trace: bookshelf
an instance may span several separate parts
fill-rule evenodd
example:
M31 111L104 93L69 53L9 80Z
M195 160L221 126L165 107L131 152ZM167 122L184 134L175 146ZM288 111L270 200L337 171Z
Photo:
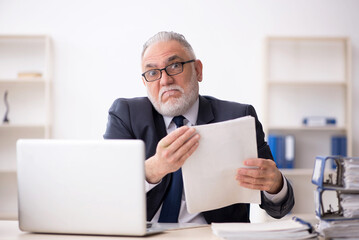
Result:
M343 37L278 37L274 36L265 38L264 77L265 85L264 98L265 102L264 123L266 135L292 135L295 139L295 156L294 169L281 169L285 176L292 182L296 198L296 204L292 212L301 214L314 213L313 191L315 188L311 181L315 158L319 155L331 155L331 137L339 135L347 136L347 155L352 156L352 117L351 75L351 54L350 39ZM336 119L336 124L332 126L320 126L310 127L302 124L303 118L313 116L332 117Z
M16 141L21 138L50 138L51 116L50 102L51 62L51 41L49 37L45 35L0 35L0 125L0 219L17 219L17 186L16 163ZM8 93L7 100L9 104L9 111L8 116L9 122L5 123L3 121L6 111L5 98L5 92Z

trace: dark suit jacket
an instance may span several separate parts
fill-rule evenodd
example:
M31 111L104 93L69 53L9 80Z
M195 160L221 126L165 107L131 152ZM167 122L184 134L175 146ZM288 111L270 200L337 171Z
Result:
M166 128L162 116L156 111L147 97L127 99L117 99L110 108L107 127L104 137L106 139L140 139L144 141L146 146L146 159L152 157L156 151L157 144L161 139L167 135ZM212 97L204 96L199 96L199 109L197 125L214 123L237 118L249 115L255 117L258 154L259 158L273 159L270 149L264 139L264 133L253 106L238 103L219 100ZM249 204L235 204L224 208L203 212L204 217L208 223L215 222L249 222ZM167 174L160 183L147 193L147 220L150 221L158 210L162 203L170 182L171 174ZM288 188L288 194L279 204L275 204L270 201L261 193L262 204L260 206L270 215L276 218L280 218L287 214L292 208L294 204L294 197L292 187L287 180Z

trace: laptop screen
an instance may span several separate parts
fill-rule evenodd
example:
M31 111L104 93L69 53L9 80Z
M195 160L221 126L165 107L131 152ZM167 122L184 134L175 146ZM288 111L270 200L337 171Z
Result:
M22 139L17 142L17 156L19 203L19 219L20 229L24 231L58 233L100 234L119 235L144 235L146 231L146 206L144 182L144 171L145 149L144 143L139 140L50 140Z

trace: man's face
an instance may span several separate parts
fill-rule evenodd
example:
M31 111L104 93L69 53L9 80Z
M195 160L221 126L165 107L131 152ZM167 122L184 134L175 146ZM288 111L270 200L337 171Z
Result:
M191 107L198 97L198 84L202 79L202 64L199 59L194 62L183 64L183 72L177 75L169 76L163 69L161 79L153 82L146 82L143 78L143 81L147 89L148 96L155 108L160 114L168 116L175 116L183 114ZM159 42L151 45L145 52L142 59L142 73L152 69L161 69L173 63L179 62L183 62L194 59L191 56L181 44L176 41L169 41L165 42Z

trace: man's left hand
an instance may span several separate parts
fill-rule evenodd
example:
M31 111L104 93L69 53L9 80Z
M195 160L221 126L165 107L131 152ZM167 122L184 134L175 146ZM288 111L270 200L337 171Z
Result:
M271 194L276 194L282 189L283 185L283 178L281 173L278 169L274 161L270 159L255 158L253 159L247 159L244 161L244 165L250 167L257 167L255 168L239 168L237 171L236 179L239 183L239 185L247 188L261 190L266 191Z

